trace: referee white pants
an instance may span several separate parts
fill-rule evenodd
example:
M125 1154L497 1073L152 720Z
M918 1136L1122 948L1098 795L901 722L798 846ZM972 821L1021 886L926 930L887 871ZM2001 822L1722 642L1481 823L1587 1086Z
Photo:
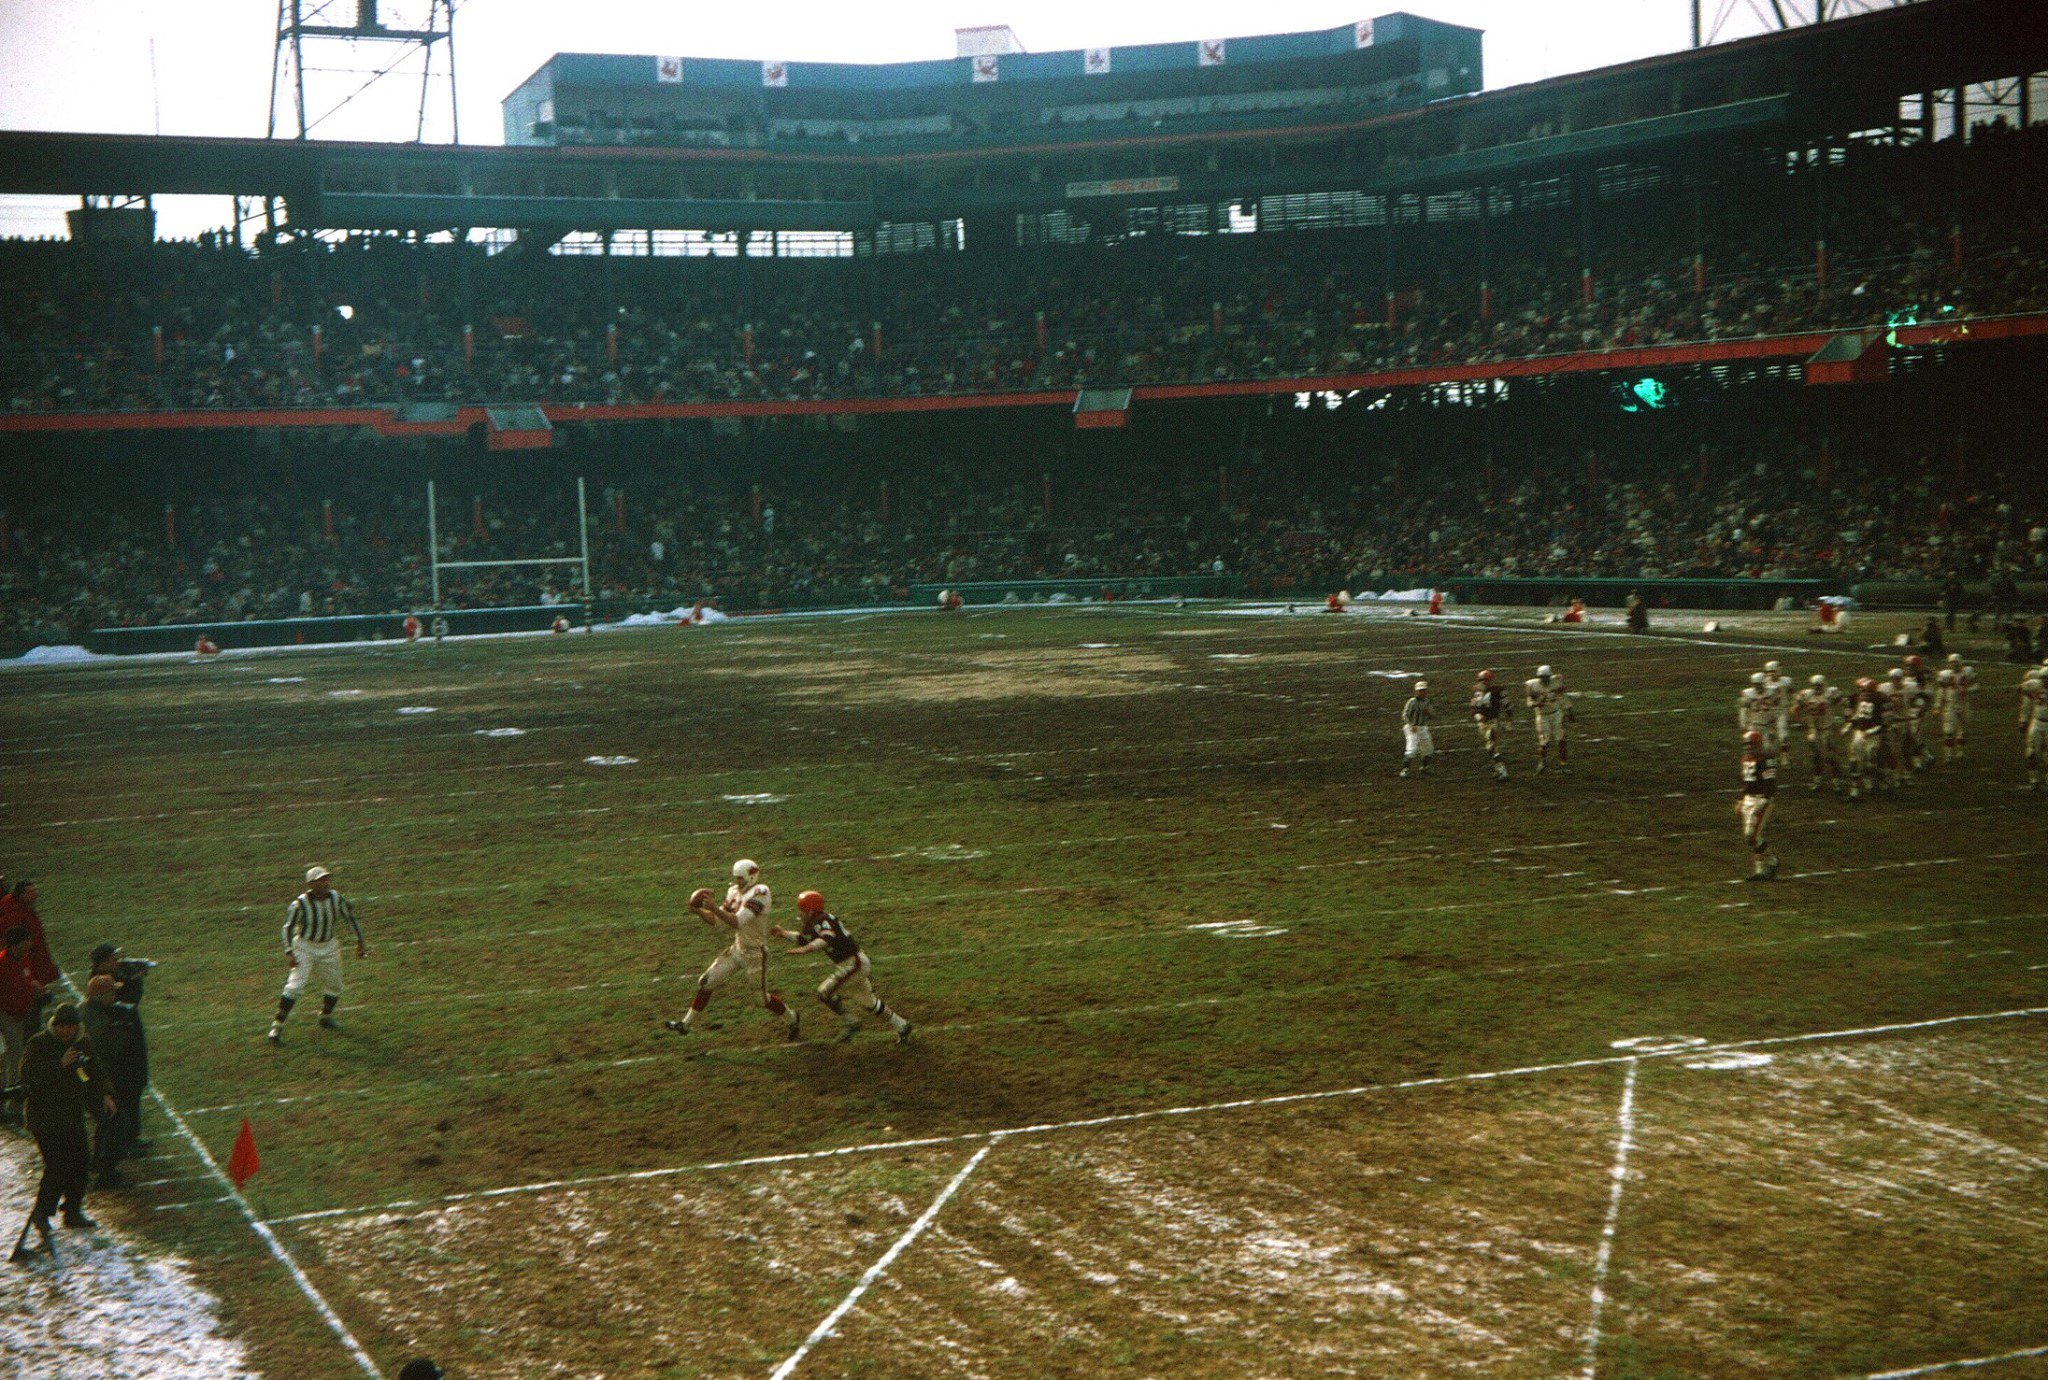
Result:
M1428 726L1403 726L1404 758L1413 761L1425 761L1434 755L1433 734Z
M301 938L292 942L291 953L296 962L289 972L283 991L283 997L296 1001L310 984L318 983L324 996L338 998L344 993L338 938L319 945Z

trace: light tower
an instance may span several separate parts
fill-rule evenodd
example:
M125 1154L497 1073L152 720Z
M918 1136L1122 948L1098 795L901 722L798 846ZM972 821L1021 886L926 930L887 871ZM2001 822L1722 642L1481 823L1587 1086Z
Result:
M306 139L388 76L408 78L417 70L419 95L413 142L426 142L437 79L446 81L447 138L460 143L453 27L455 0L278 0L272 84L267 136Z

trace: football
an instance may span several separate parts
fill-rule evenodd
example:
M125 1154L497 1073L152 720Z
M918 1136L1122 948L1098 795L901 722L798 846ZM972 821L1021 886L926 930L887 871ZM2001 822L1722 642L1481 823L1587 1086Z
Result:
M689 899L689 905L692 910L712 905L714 901L714 893L710 887L699 887L691 895Z

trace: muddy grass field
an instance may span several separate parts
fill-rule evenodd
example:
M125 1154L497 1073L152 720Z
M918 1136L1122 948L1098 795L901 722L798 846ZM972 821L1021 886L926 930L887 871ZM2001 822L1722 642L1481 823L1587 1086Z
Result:
M28 1374L352 1376L431 1353L455 1376L1767 1376L2048 1372L2048 797L2020 794L2013 669L1965 635L1984 681L1968 758L1870 803L1812 795L1795 760L1775 822L1784 880L1751 887L1735 816L1735 692L1767 655L1844 682L1897 661L1862 646L1906 625L1865 618L1849 637L1811 638L1799 616L1751 615L1707 637L1696 615L1651 638L1543 625L1527 612L1439 620L1136 607L859 617L14 673L0 677L0 868L43 880L42 914L72 975L103 937L160 962L146 1004L158 1090L137 1189L95 1200L104 1227L68 1280L41 1264L0 1277L0 1348ZM877 986L917 1027L900 1047L878 1021L848 1045L810 994L823 960L776 958L770 981L806 1013L801 1044L730 987L687 1040L662 1032L721 943L681 902L752 856L792 926L796 892L816 887L874 956ZM371 937L333 1033L296 1014L280 1051L261 1039L281 980L282 912L310 862L331 866ZM1514 725L1511 781L1494 784L1460 707L1480 666L1518 682L1546 661L1579 693L1572 774L1535 776L1526 717ZM135 1322L152 1341L104 1364L40 1318L146 1275L131 1306L99 1307L94 1338ZM1400 781L1398 708L1420 672L1440 702L1436 773ZM248 1118L264 1163L238 1200L214 1171Z

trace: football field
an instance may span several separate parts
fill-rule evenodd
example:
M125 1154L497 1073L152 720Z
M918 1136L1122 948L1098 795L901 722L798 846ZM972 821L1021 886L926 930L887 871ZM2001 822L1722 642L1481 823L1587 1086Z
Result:
M144 1188L96 1198L96 1214L189 1264L266 1375L345 1377L431 1353L455 1376L1799 1376L2048 1372L2048 796L2021 794L2013 668L1965 634L1983 682L1967 757L1869 802L1808 794L1802 749L1790 758L1773 827L1782 880L1752 886L1736 816L1736 693L1767 656L1844 685L1897 664L1883 617L1819 639L1800 615L1666 618L1659 636L1545 625L1532 610L1439 619L1116 606L732 621L718 626L88 667L0 676L0 866L39 879L56 954L75 980L101 938L159 962L146 1003L157 1091ZM776 950L769 980L805 1014L799 1044L733 983L686 1040L663 1031L722 942L682 901L753 857L793 929L797 891L815 887L874 957L876 987L917 1029L902 1046L878 1020L848 1044L810 992L830 969ZM302 1003L278 1050L262 1039L284 973L278 928L309 863L330 866L370 937L332 1032ZM1577 694L1571 774L1536 775L1526 713L1510 729L1511 780L1494 783L1462 706L1479 667L1515 686L1543 661ZM1433 684L1439 757L1429 778L1398 780L1400 707L1416 672ZM215 1171L247 1117L264 1163L238 1199Z

